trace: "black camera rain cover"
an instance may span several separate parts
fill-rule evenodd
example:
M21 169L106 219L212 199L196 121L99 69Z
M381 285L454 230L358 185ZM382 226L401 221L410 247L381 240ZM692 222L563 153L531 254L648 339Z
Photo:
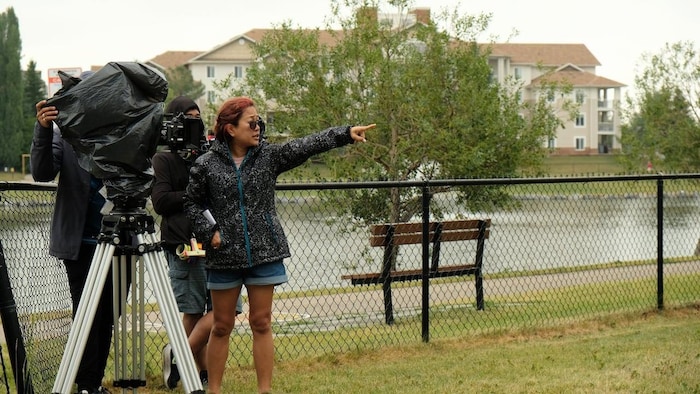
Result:
M163 104L168 92L168 82L159 71L138 62L110 62L94 74L82 81L73 77L49 100L47 105L56 107L58 111L56 122L60 129L62 137L74 147L81 167L102 180L106 187L108 199L114 201L124 199L145 200L150 195L153 179L151 157L156 153L163 113Z

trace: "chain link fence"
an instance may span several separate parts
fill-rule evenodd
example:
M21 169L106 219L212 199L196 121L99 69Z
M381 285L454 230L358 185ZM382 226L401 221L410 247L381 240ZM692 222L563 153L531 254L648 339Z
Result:
M293 256L285 261L290 281L276 289L273 311L273 328L278 361L437 339L559 325L612 314L633 313L700 302L700 261L698 247L700 233L700 174L416 182L278 184L277 207L290 242ZM2 291L3 327L9 343L4 346L18 355L13 317L26 350L26 358L35 392L50 392L71 325L70 297L63 264L47 254L55 184L0 183L0 240L9 283L7 292ZM339 194L344 190L374 191L388 188L412 188L424 197L423 213L414 217L413 222L471 219L491 219L491 228L483 253L483 310L477 309L475 275L460 275L430 279L424 278L390 283L394 324L386 324L386 284L354 285L342 276L380 273L385 248L370 245L368 224L346 218L325 196ZM148 385L162 386L161 351L168 338L148 279L146 283L146 366ZM397 271L429 269L430 257L436 245L419 243L400 246L391 261ZM252 365L252 334L246 321L246 304L231 337L229 365ZM477 241L459 240L440 244L440 267L472 264L476 255ZM461 193L480 188L497 188L507 197L507 204L478 211L466 210Z

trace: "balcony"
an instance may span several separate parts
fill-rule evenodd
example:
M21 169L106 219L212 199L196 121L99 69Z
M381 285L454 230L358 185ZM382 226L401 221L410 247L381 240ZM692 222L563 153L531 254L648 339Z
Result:
M601 132L613 132L614 130L614 123L612 122L599 122L598 125L598 131Z
M614 104L614 100L598 100L598 108L608 108L612 109Z

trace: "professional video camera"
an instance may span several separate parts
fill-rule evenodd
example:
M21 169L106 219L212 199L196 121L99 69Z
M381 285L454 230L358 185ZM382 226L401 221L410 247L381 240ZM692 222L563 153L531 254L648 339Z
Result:
M167 146L171 152L175 152L188 155L198 155L204 152L208 149L209 145L204 132L205 127L201 118L193 117L180 112L179 114L164 114L160 134L159 145Z
M59 127L62 138L73 146L80 166L98 179L102 179L107 192L107 199L119 206L144 206L152 190L153 174L151 159L156 152L160 137L158 133L163 120L163 104L168 93L168 84L162 72L142 63L130 62L110 62L98 70L95 74L84 80L77 78L65 81L63 92L47 99L47 105L56 107L59 112L54 122Z

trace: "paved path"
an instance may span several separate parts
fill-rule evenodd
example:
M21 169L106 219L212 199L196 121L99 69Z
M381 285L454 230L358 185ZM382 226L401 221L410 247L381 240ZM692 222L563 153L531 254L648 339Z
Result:
M641 266L623 267L589 271L484 280L484 292L487 303L489 297L527 293L585 284L622 281L649 278L656 278L656 266ZM377 315L383 317L383 300L381 288L375 290L342 294L322 295L289 299L276 299L272 310L277 311L279 317L288 317L300 316L311 319L323 319L347 316L358 316ZM430 285L430 304L466 301L470 303L475 302L474 278L470 276L463 281ZM421 308L421 286L397 287L392 289L395 312L404 309L416 311ZM668 276L700 272L700 260L691 262L671 264L664 266L664 275Z

